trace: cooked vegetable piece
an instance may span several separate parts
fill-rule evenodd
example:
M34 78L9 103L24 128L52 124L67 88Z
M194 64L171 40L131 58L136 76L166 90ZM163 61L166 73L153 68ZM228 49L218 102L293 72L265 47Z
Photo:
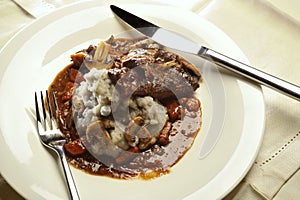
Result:
M84 154L86 152L86 148L85 147L82 143L80 139L76 139L76 140L70 142L66 144L65 145L64 147L67 152L73 156L76 156Z

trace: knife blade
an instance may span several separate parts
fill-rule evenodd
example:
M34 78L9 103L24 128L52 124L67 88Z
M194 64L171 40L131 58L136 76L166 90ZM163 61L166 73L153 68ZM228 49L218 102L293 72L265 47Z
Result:
M114 5L110 5L111 10L122 20L135 29L146 36L163 45L170 48L200 56L202 58L218 65L259 84L264 85L275 90L296 100L300 100L300 87L296 85L252 67L251 66L234 59L220 53L204 46L202 46L183 36L179 34L165 29L143 19Z

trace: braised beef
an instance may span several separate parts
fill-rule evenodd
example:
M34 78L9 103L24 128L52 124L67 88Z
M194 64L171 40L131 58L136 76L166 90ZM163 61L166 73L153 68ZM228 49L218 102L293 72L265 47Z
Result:
M192 96L194 91L199 87L199 81L200 77L184 66L184 65L179 58L173 54L165 53L165 50L157 50L155 53L153 49L144 50L137 50L124 56L109 69L109 77L116 86L121 95L126 96L130 95L143 96L149 95L161 100L173 98L179 98L188 96Z

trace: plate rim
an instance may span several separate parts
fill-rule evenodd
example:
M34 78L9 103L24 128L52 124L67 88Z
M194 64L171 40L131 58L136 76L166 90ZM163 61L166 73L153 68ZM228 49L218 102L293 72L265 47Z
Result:
M36 24L47 18L49 18L57 13L63 13L61 12L67 9L73 10L71 9L77 8L83 4L85 3L83 2L76 2L76 3L65 6L55 11L54 12L44 16L42 18L35 20L27 25L23 28L6 43L0 51L0 56L6 52L7 52L7 48L12 48L17 41L17 39L21 37L25 34L26 35L30 28ZM14 183L7 178L5 174L1 174L5 179L17 192L23 196L27 196L20 190L23 190L17 187L16 187ZM260 140L257 144L258 144L252 160L248 162L252 164L258 152L260 144L261 144L263 136L263 132L264 128L263 126L261 130L262 131L261 135ZM259 92L261 96L260 100L263 104L263 97L261 87L255 85L251 85L258 94ZM7 68L8 65L5 65L5 68L0 71L0 84L1 86L2 77L5 75ZM236 184L228 188L223 188L227 191L223 192L223 196L225 196L234 186L238 184L238 182L236 182ZM243 174L237 181L240 181L248 171L250 169L251 165L249 164ZM94 1L88 1L90 2L94 2L94 5L101 6L106 6L108 5L103 5L102 3ZM166 7L170 8L170 6L158 4L153 4L151 5L162 7ZM261 113L263 117L263 121L264 123L265 112L263 107L262 113ZM186 198L191 199L194 197L193 193L192 195L191 195ZM248 61L245 56L244 61L244 62L248 62ZM0 129L1 138L3 137L1 131L1 126ZM88 5L90 6L85 6L88 8L92 6L93 5ZM187 12L191 12L192 11L186 10ZM246 84L244 83L240 83L241 85ZM177 8L171 8L174 9L179 9ZM201 16L198 15L199 19ZM243 52L240 49L241 53ZM24 44L22 43L23 44L18 44L20 45ZM220 198L220 196L217 197ZM69 14L71 13L66 13Z

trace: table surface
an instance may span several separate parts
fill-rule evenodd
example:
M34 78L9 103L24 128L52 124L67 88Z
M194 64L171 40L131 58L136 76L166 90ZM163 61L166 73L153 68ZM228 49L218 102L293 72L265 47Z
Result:
M296 0L290 0L288 4L283 0L260 0L252 1L232 0L228 1L222 0L188 0L184 1L170 0L164 0L158 2L183 7L190 10L200 15L214 24L227 34L240 48L247 57L252 65L259 69L279 77L295 84L300 85L300 80L298 75L300 72L299 60L300 44L300 16L297 11L300 9L300 2ZM300 140L298 136L300 129L299 121L300 117L300 109L299 102L282 95L270 89L262 87L266 109L266 115L264 139L255 162L247 175L242 181L225 199L295 199L300 196L300 174L299 170L300 164ZM11 0L0 0L0 49L19 30L27 24L36 19L26 11L24 7L23 8ZM6 200L7 199L15 200L22 199L7 183L0 175L0 199ZM67 4L75 1L70 0L65 1L45 0L50 3L58 2L57 7L63 4ZM29 2L25 0L23 2Z

